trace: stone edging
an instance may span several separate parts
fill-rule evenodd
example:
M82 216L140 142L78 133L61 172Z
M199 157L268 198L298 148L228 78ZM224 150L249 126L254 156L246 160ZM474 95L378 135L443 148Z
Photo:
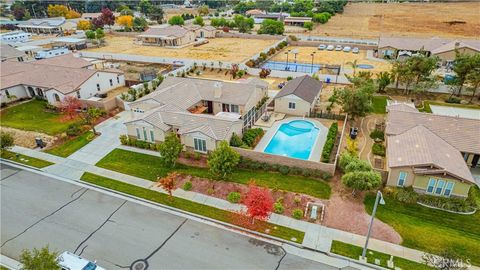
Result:
M417 203L417 204L428 208L433 209L439 210L451 213L465 215L472 215L476 213L477 209L474 210L469 212L459 212L445 209L432 206L429 205L424 203L418 202Z

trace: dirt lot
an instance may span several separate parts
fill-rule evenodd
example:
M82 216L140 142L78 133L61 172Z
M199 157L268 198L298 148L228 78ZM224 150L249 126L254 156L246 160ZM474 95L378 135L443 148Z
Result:
M334 51L319 50L315 47L307 47L289 46L284 49L273 57L271 60L276 61L286 62L287 55L284 53L288 50L298 50L297 58L297 62L310 64L312 60L311 53L315 52L314 60L314 64L318 64L339 65L344 66L349 69L351 67L346 63L357 60L357 64L368 64L375 67L372 69L359 69L356 71L370 71L373 73L390 70L391 66L388 62L382 61L374 61L366 59L366 51L362 50L358 54L354 54L350 52ZM291 52L289 55L289 62L294 61L294 56Z
M105 52L116 53L133 54L149 56L158 56L174 58L182 58L206 60L211 60L231 62L241 62L250 58L261 50L274 43L276 40L268 40L252 39L242 42L242 40L233 38L219 38L209 39L209 43L196 47L190 46L182 48L168 48L153 46L144 46L134 43L134 37L106 35L106 40L107 46L89 49L89 51Z
M193 14L194 16L198 15L198 13L197 9L193 8L181 8L177 9L166 9L164 10L166 18L166 19L170 19L171 17L183 14Z
M379 35L386 36L407 36L430 37L434 36L455 37L467 37L472 38L480 36L480 22L479 18L480 2L466 2L464 3L390 3L386 4L376 3L352 3L347 5L343 14L339 14L331 18L327 24L323 25L319 25L314 29L313 34L359 38L378 38Z

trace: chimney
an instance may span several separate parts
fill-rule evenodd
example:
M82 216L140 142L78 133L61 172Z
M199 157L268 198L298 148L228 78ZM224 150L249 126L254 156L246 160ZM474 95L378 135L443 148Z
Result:
M457 39L457 41L455 41L455 49L459 48L460 47L460 43Z
M215 82L214 87L214 98L218 99L219 98L222 96L222 83L220 82Z

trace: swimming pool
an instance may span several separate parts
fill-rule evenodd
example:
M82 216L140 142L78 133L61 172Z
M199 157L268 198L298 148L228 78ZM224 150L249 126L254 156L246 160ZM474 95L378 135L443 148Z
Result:
M305 64L289 62L288 64L285 62L267 61L266 63L262 65L262 68L265 68L273 70L289 71L298 72L309 73L316 72L320 70L321 66L316 64L313 65L309 64Z
M361 69L373 69L374 67L373 65L365 64L358 64L357 67Z
M312 150L314 147L319 134L319 129L312 122L304 120L293 120L293 121L282 123L274 135L270 140L263 152L278 155L307 160L309 161Z

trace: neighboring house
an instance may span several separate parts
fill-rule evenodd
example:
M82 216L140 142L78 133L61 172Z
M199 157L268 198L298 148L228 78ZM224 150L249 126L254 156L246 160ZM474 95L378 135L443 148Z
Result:
M409 106L401 104L395 104L388 107L389 112L386 125L387 147L387 158L388 176L387 185L407 187L412 186L416 192L442 196L467 197L470 187L476 183L469 169L480 166L479 162L480 152L480 141L478 137L480 126L479 120L429 114L415 111Z
M90 21L94 19L94 18L98 18L102 13L100 12L96 12L98 13L84 13L81 15L81 19L84 20L88 20ZM118 12L113 12L113 14L115 17L119 17L120 15L120 13Z
M142 34L137 36L142 42L145 45L155 45L165 47L178 47L188 45L195 42L196 38L214 38L217 31L214 27L210 26L204 26L202 27L197 25L183 26L174 25L174 26L161 27L150 28Z
M294 26L298 26L303 27L305 22L312 22L312 18L310 17L288 17L284 19L284 23L285 25Z
M51 18L32 19L25 21L21 21L17 26L17 28L26 32L40 34L52 34L59 33L63 32L63 27L68 21L63 17L53 17Z
M284 19L290 15L286 13L267 13L265 14L259 14L253 15L254 21L257 24L261 24L264 20L269 19L279 21L281 21L286 20Z
M480 40L468 39L457 40L438 38L413 38L403 37L399 38L395 37L381 37L378 46L378 54L382 57L387 56L393 59L399 58L403 56L409 56L422 50L426 52L429 55L434 55L440 58L442 65L449 65L455 58L455 49L462 53L473 54L480 53Z
M196 39L197 38L215 38L217 31L215 27L211 26L203 26L195 25L191 25L189 26L185 26L185 28L191 31L195 32Z
M87 99L97 94L102 94L125 84L124 76L122 72L104 70L100 71L84 68L89 66L84 62L85 60L65 55L63 59L50 59L31 62L1 62L1 68L2 72L0 76L0 102L9 102L24 98L43 98L53 105L57 105L67 96L72 96L82 99Z
M149 142L163 142L166 133L171 132L178 134L186 149L203 153L214 150L220 141L229 141L233 133L241 135L244 129L251 127L254 123L263 113L264 107L257 109L257 105L268 93L268 84L262 81L253 79L240 83L226 82L200 79L173 77L167 77L157 90L128 105L136 116L133 120L125 123L128 136Z
M83 38L61 37L60 38L54 39L52 43L52 47L66 47L70 50L77 50L86 49L87 47L87 39Z
M83 58L79 57L72 53L62 55L36 61L35 63L43 65L56 66L64 67L69 68L76 68L74 69L83 68L89 68L89 69L93 68L93 63Z
M298 77L288 82L274 98L274 108L275 112L298 116L309 116L313 113L316 104L319 99L322 88L322 82L319 81L305 74L304 76Z
M8 61L14 61L23 62L26 55L24 52L20 51L9 45L1 43L0 48L0 58L1 62Z
M28 33L21 31L10 31L12 32L1 33L0 36L0 41L3 43L9 43L24 42L30 40L30 39L32 35L29 33Z

